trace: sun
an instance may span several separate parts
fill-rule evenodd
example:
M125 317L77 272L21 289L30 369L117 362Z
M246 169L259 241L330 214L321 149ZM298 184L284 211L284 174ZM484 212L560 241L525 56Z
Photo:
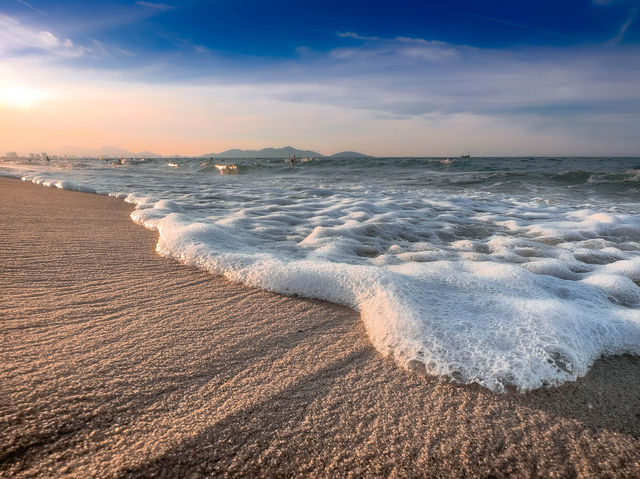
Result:
M27 86L17 85L8 85L0 85L0 104L13 109L22 109L20 110L30 109L36 106L46 99L49 95L45 91Z

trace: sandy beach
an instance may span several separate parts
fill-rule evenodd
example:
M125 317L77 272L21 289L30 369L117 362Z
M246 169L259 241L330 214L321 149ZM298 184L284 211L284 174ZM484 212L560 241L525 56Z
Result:
M558 388L497 395L481 387L460 385L399 368L391 359L381 357L372 347L357 313L335 304L257 291L156 255L156 234L134 224L128 216L133 207L116 198L52 189L2 177L0 181L0 339L0 476L7 477L355 477L640 477L640 357L625 356L601 358L584 378Z

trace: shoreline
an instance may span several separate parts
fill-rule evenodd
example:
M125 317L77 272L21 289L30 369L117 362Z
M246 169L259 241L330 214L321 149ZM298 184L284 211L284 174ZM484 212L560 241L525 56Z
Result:
M263 476L299 475L460 477L465 476L630 476L640 473L640 358L628 355L599 359L583 379L552 389L540 389L530 393L497 395L476 385L462 386L400 369L392 360L380 357L369 342L357 312L326 302L264 292L237 284L154 254L157 235L133 223L128 216L133 207L118 199L39 186L13 179L0 178L2 222L0 259L3 321L0 379L6 394L0 401L0 419L6 432L0 440L0 475L100 477Z

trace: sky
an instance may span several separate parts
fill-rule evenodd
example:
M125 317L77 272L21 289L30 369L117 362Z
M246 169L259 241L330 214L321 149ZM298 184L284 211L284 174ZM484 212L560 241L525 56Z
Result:
M640 156L640 0L396 1L242 0L90 1L0 0L0 151L97 154L107 144L135 151L149 150L164 155L200 155L235 148L255 149L289 145L328 154L349 149L380 156L454 156L469 152L475 156Z

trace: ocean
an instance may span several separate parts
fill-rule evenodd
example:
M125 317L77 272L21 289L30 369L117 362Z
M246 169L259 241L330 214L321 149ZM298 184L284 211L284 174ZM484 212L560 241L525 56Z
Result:
M336 302L359 311L373 346L400 365L464 383L476 383L497 392L555 386L584 375L595 360L604 355L640 354L640 158L444 158L306 159L292 167L286 159L248 159L165 158L117 162L94 159L0 161L0 174L59 188L117 196L137 205L131 220L158 233L157 253L260 289Z

